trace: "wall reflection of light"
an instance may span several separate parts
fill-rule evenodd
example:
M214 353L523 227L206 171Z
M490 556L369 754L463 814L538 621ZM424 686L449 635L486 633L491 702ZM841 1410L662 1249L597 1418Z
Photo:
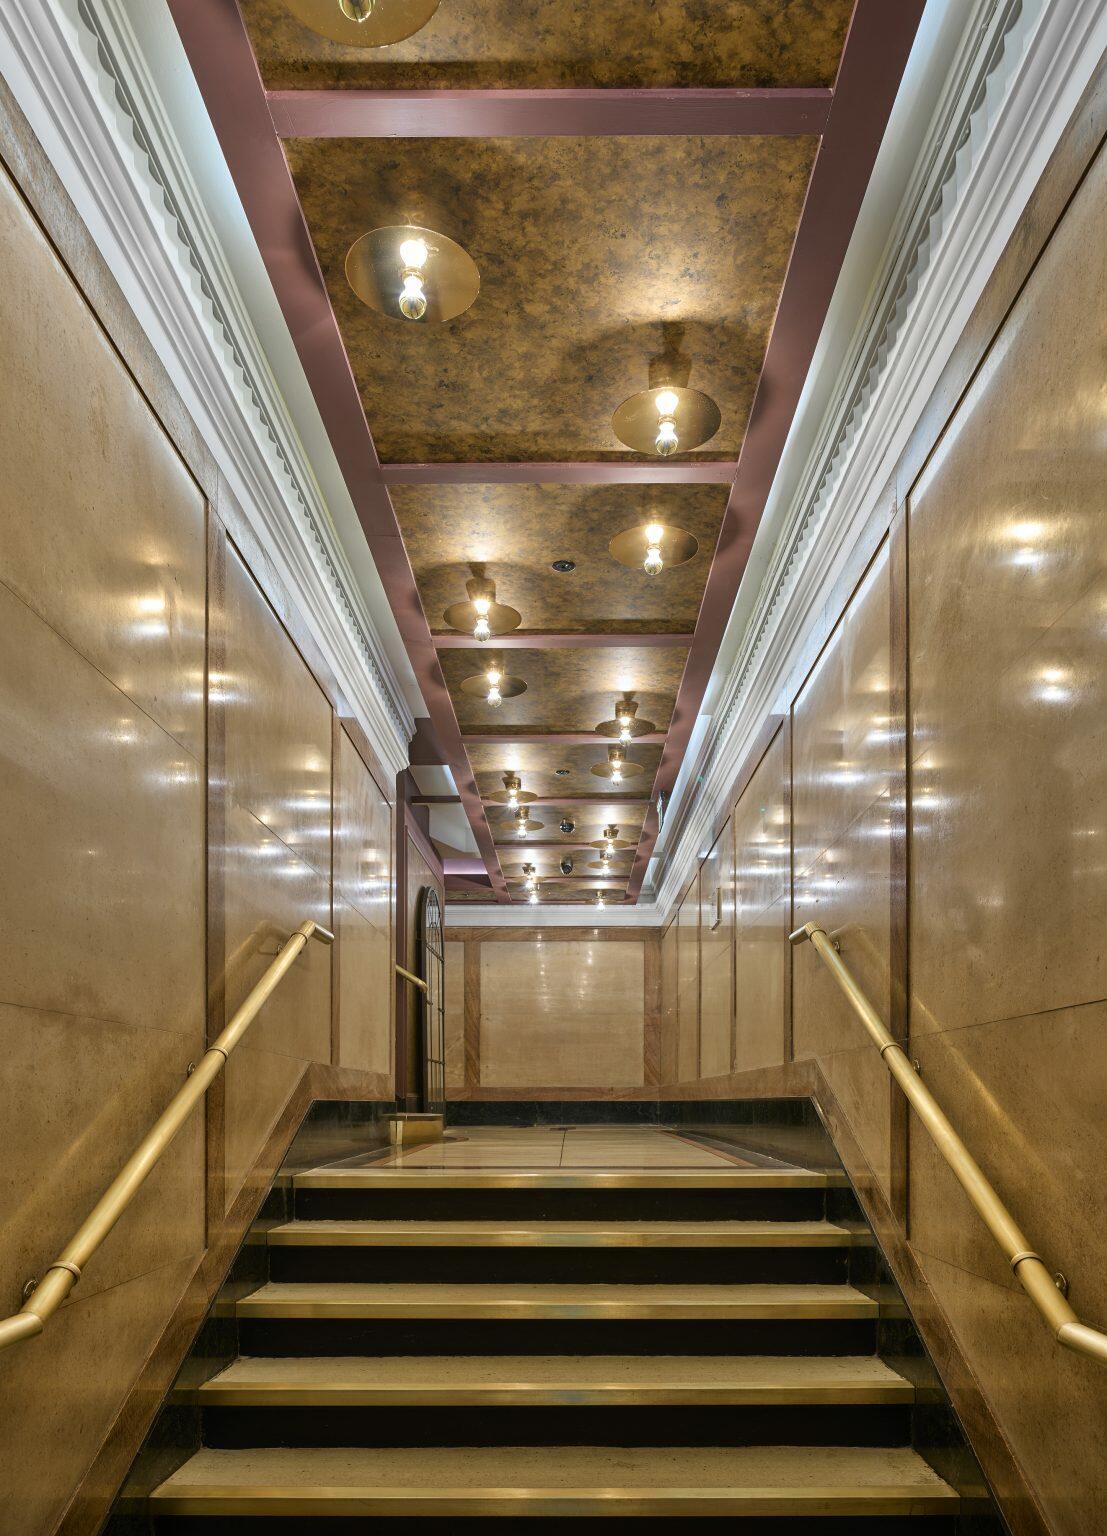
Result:
M136 598L134 603L135 619L131 626L131 632L137 636L148 638L161 638L167 635L169 631L166 600L163 594L148 594Z
M1072 688L1065 685L1071 683L1071 672L1067 669L1056 667L1047 667L1041 669L1038 675L1039 682L1035 694L1042 702L1053 703L1067 702L1072 696Z

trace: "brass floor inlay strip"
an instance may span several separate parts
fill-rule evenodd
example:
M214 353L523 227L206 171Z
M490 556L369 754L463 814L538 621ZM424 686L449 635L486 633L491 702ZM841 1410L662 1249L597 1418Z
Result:
M288 1222L269 1228L266 1235L269 1246L296 1247L486 1247L775 1248L839 1248L852 1246L860 1236L845 1226L826 1221L609 1222L595 1221L535 1221L515 1225L490 1221L355 1221L317 1220Z
M333 1318L640 1319L865 1319L880 1316L880 1304L847 1285L777 1284L715 1285L420 1284L276 1282L264 1285L235 1304L239 1318Z
M539 1169L534 1170L349 1168L322 1168L295 1174L294 1186L300 1189L472 1189L476 1188L583 1189L632 1189L783 1188L822 1189L844 1185L845 1176L800 1170L755 1169L610 1171Z

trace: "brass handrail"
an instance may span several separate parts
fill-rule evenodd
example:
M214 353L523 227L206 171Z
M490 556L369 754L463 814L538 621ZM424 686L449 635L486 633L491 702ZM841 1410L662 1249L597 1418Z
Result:
M425 992L429 989L427 982L402 966L397 963L394 968L397 974L418 988Z
M312 937L329 945L335 935L309 919L293 933L239 1008L159 1117L62 1252L36 1284L19 1312L0 1320L0 1349L42 1333L46 1321L58 1310L78 1282L84 1268L117 1223L189 1115L219 1073L270 995Z
M1047 1321L1058 1343L1107 1365L1107 1334L1081 1323L1040 1256L1036 1253L933 1096L904 1050L890 1035L873 1006L839 955L839 944L815 923L806 923L789 936L793 946L809 940L829 970L880 1051L880 1055L928 1131L947 1164L1004 1253L1017 1279Z

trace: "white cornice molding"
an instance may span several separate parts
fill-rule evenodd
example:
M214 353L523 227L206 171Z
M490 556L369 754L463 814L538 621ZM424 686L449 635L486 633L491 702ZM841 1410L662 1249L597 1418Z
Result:
M167 114L120 0L5 0L0 10L0 62L6 80L178 390L273 569L312 629L354 713L386 766L397 772L405 766L414 722L332 523L329 511Z
M827 601L846 570L861 569L888 524L881 492L1077 103L1107 49L1107 8L1098 0L979 0L903 203L867 311L859 321L851 353L791 503L743 640L697 761L689 765L681 805L672 807L655 907L665 916L679 896L742 762L768 713L786 708L801 665L834 625Z

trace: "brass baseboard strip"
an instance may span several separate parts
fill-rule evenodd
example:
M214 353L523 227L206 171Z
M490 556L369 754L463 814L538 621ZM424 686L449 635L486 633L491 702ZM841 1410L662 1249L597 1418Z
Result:
M295 1174L294 1185L297 1189L497 1189L783 1189L823 1189L845 1185L844 1175L798 1170L756 1169L726 1169L715 1171L664 1170L635 1172L611 1171L524 1170L504 1171L423 1169L370 1168L320 1168Z
M490 1248L513 1247L570 1248L846 1248L866 1239L868 1235L828 1221L620 1222L535 1222L514 1226L496 1222L342 1221L292 1221L267 1229L268 1246L307 1248L314 1247L439 1247Z
M169 1484L150 1495L155 1516L226 1515L446 1517L495 1518L526 1516L577 1518L588 1516L652 1517L761 1516L828 1516L851 1517L948 1515L957 1511L961 1500L951 1488L924 1490L916 1485L780 1488L490 1488L441 1489L321 1487L309 1490L288 1487L197 1485L180 1492Z
M701 1286L623 1285L474 1285L298 1283L268 1283L236 1303L238 1318L299 1319L454 1319L601 1320L872 1319L881 1315L880 1303L846 1285L729 1285Z

